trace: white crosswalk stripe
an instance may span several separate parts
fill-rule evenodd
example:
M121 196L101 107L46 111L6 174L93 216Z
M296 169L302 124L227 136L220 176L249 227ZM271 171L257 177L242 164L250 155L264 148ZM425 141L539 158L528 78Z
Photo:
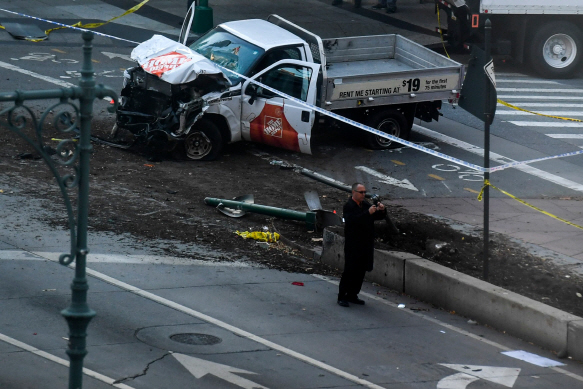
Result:
M497 78L497 86L498 98L520 108L546 115L566 118L579 119L583 118L583 89L574 87L572 83L527 78L523 75L506 74ZM579 133L583 127L583 122L564 120L537 115L531 113L513 109L502 104L498 103L496 117L504 122L523 128L528 127L553 139L562 140L583 149L583 135Z

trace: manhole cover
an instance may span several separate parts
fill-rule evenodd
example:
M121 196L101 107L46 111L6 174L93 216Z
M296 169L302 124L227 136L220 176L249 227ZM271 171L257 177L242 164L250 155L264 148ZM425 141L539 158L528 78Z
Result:
M177 342L192 345L212 345L220 343L222 339L218 337L206 334L198 333L182 333L178 334L170 335L170 339Z

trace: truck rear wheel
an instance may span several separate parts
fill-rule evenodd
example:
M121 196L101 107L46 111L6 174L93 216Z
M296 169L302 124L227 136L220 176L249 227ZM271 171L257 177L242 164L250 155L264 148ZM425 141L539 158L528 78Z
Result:
M184 146L186 157L192 160L197 160L210 161L218 158L223 148L223 142L221 134L217 126L210 120L202 118L195 125L195 126L187 136L184 141Z
M371 116L366 122L367 125L378 130L399 138L406 140L409 138L410 128L404 115L401 111L394 110L381 111ZM372 133L366 132L364 136L365 146L375 150L399 147L400 143L391 140Z
M530 50L530 59L533 69L542 76L548 78L566 78L573 77L576 70L580 68L583 54L583 35L580 29L576 25L566 22L551 22L536 31L533 38Z

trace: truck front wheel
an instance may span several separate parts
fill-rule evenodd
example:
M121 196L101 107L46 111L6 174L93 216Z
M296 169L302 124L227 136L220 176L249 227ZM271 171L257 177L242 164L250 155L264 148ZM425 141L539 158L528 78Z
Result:
M388 110L386 111L382 111L372 115L366 122L368 126L393 136L406 140L409 138L410 128L407 124L407 121L403 113L397 110ZM399 147L399 143L372 133L366 132L364 136L365 146L371 149L386 149Z
M533 38L530 50L530 59L533 69L542 76L548 78L566 78L573 77L576 70L580 68L583 54L583 35L580 29L572 23L564 22L553 22L545 25L536 31Z
M209 161L217 159L221 152L223 147L223 142L221 134L217 126L210 120L202 118L195 125L195 126L187 136L184 141L184 145L186 157L192 160L200 160Z

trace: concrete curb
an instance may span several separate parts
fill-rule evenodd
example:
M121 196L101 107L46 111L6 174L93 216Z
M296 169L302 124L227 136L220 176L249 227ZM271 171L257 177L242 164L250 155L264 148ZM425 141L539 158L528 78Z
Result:
M375 250L375 261L374 270L367 274L367 280L412 296L468 317L528 341L558 352L560 356L569 356L583 361L583 318L568 313L448 268L409 253ZM333 227L324 230L323 249L320 261L342 270L344 259L344 237L339 234L341 228Z

